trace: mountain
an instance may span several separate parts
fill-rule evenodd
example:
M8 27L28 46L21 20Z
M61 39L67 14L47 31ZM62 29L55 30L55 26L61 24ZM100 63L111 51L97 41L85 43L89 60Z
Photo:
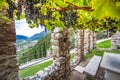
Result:
M16 40L27 40L29 38L26 36L20 35L16 35Z
M51 32L49 31L45 31L45 30L41 32L34 35L29 38L29 40L39 40L43 38L45 36Z
M50 43L51 35L52 34L49 34L47 35L41 39L37 41L37 43L32 47L30 47L26 49L24 49L20 51L17 53L19 58L18 62L21 64L27 62L29 59L29 61L35 59L39 58L46 57L47 53L46 55L48 49L49 51L51 48L50 49L51 45L51 41ZM27 40L28 43L26 45L25 43L24 42L25 46L28 44L31 46L31 42L30 41L31 41L33 40L31 40L28 42ZM34 39L33 42L34 41L35 41Z

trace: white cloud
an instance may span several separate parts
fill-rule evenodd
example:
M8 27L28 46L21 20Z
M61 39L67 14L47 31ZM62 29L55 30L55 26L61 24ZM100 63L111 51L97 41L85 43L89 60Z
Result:
M25 19L23 19L21 20L15 21L16 34L18 35L22 35L30 37L35 34L38 33L39 33L45 29L39 26L39 27L32 28L28 27L28 22L27 24Z

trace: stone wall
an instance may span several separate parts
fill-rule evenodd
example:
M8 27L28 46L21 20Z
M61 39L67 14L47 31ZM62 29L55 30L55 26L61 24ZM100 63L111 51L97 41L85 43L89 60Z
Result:
M84 30L84 55L85 55L93 49L97 48L96 47L96 33L88 30Z
M42 80L67 80L64 78L66 78L72 69L73 68L77 65L78 65L80 61L84 56L84 54L87 54L90 50L90 48L93 49L93 44L96 44L94 43L96 42L93 43L93 39L95 41L93 33L94 32L91 32L87 30L79 29L81 30L77 29L75 32L75 57L73 62L71 64L70 61L70 53L69 55L70 43L68 29L64 29L62 32L59 28L55 28L52 33L51 36L52 51L53 59L54 63L50 66L46 68L42 71L37 72L36 75L23 79L26 80L37 80L35 79Z
M89 46L90 44L89 45L90 40L90 36L89 38L90 34L90 31L88 30L84 30L84 56L86 56L86 55L89 51Z
M77 29L75 33L75 58L74 62L76 65L79 64L80 60L82 60L83 57L93 49L96 48L96 33L88 30L78 29Z
M96 34L97 33L90 31L90 52L91 50L96 48Z
M42 80L64 80L68 74L69 74L71 70L70 63L70 53L69 55L70 43L69 38L68 29L65 29L62 31L61 32L59 28L55 28L52 33L51 36L52 51L54 63L50 66L49 67L44 69L44 70L37 73L36 74L36 75L23 79L26 80L33 80L37 79Z
M120 47L120 32L117 31L112 37L111 40L111 48L114 49L118 49L116 48Z
M78 28L75 32L75 58L73 62L74 64L75 62L75 65L79 64L80 60L84 57L84 30L82 29L79 30Z
M90 49L91 39L90 41L91 35L91 31L88 31L88 52L92 51Z
M15 21L11 22L12 23L8 25L6 24L1 24L0 29L0 80L18 80L18 70L19 70L18 68L16 52L16 48L15 44L16 40L15 27L14 22Z
M59 28L55 28L51 36L52 51L53 55L55 55L55 57L53 57L55 60L55 64L60 63L59 65L61 65L60 68L62 75L58 74L63 77L67 75L69 73L70 69L70 56L69 52L70 48L70 42L68 29L66 28L62 31L61 32ZM62 62L60 61L59 63L59 59L61 58L64 58Z
M96 47L96 34L97 33L93 32L93 49L97 48Z

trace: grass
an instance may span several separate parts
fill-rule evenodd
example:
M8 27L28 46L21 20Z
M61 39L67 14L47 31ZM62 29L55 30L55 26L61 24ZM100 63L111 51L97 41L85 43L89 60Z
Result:
M26 77L31 76L38 72L39 71L44 69L44 68L49 66L53 63L52 60L50 61L48 61L44 63L32 66L29 67L22 70L20 70L20 78L22 79ZM71 59L75 58L74 57L74 54L72 54L74 53L70 54Z
M110 48L111 46L111 40L107 40L102 42L101 42L97 44L97 48Z
M96 50L93 50L85 56L87 57L85 58L91 58L95 55L99 56L103 56L104 51L102 50L103 51L99 50L95 49Z
M71 60L74 59L74 55L76 54L72 53L71 52L70 57Z
M93 50L85 56L87 57L85 58L91 58L95 55L100 56L102 57L105 51L106 52L118 54L120 54L120 51L118 50L101 50L95 49Z
M48 61L44 63L39 64L32 66L29 67L22 70L20 70L20 78L22 79L26 77L31 76L38 72L38 71L42 70L46 67L47 67L53 63L51 59L50 61ZM103 56L104 52L106 52L120 54L120 51L116 50L101 50L95 49L93 50L85 56L87 57L85 58L91 58L95 55L99 56ZM100 43L97 44L97 48L110 48L111 46L110 41L111 43L111 40L108 40L104 41ZM74 57L74 53L70 54L71 59L75 58Z
M22 79L26 77L31 76L38 72L38 71L42 70L46 67L47 67L53 63L53 61L51 60L49 61L48 61L44 63L39 64L32 66L29 67L22 70L20 70L20 78Z
M120 54L120 51L118 50L103 50L95 49L93 50L85 56L87 57L85 58L91 58L95 55L99 56L103 56L104 52L114 53L119 54ZM110 48L111 46L111 40L107 40L102 42L101 42L97 44L97 48Z

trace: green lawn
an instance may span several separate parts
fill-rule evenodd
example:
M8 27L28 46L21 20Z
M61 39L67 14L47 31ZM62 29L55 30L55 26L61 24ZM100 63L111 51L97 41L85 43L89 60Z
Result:
M46 63L39 64L32 66L29 67L22 70L20 70L20 78L22 79L26 77L31 76L38 72L38 71L42 70L46 67L47 67L53 63L51 59L50 61L44 62ZM87 57L85 58L92 58L94 55L103 56L104 52L107 52L120 54L120 51L116 50L101 50L95 49L93 50L85 56ZM110 48L111 44L110 45L111 40L107 40L103 42L97 44L97 48ZM74 58L74 54L72 54L70 56L72 60Z
M20 78L22 79L26 77L31 76L38 72L38 71L42 70L46 67L47 67L53 63L53 61L51 60L49 61L48 61L44 63L39 64L32 66L29 67L22 70L20 70Z
M95 49L93 50L85 56L87 57L85 58L91 58L95 55L99 56L103 56L104 52L115 53L116 54L120 54L120 51L116 50L101 50Z
M44 63L32 66L29 67L22 70L20 70L20 78L22 79L26 77L31 76L38 72L38 71L42 70L46 67L50 66L53 62L52 60L50 61L48 61ZM71 59L75 58L74 57L74 54L73 53L70 55Z
M74 59L74 55L76 54L72 53L71 52L70 57L71 60Z
M111 40L107 40L102 42L101 42L97 44L97 48L110 48L111 46Z
M85 58L91 58L95 55L99 56L103 56L104 52L108 52L113 53L120 54L120 51L116 50L103 50L95 49L93 50L85 56L87 57ZM107 40L102 42L101 42L97 44L97 48L110 48L111 46L111 40Z

